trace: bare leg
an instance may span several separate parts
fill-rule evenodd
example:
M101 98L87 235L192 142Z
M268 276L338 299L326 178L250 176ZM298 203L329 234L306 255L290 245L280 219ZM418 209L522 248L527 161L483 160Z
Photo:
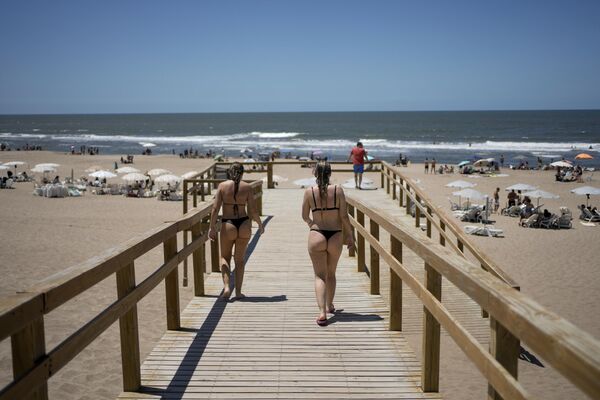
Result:
M251 234L251 221L249 220L241 225L238 231L238 237L235 242L235 250L234 254L235 268L235 287L236 295L234 299L240 299L245 297L242 292L242 287L245 269L244 260L248 244Z
M221 247L221 255L220 266L223 282L223 293L221 298L228 299L231 294L230 283L231 265L231 261L233 246L237 237L237 229L232 224L226 223L222 223L220 239Z
M314 231L309 232L308 245L308 249L313 265L315 277L315 290L316 298L319 309L319 319L324 320L327 316L326 311L327 295L326 291L327 269L327 242L323 235Z
M362 187L362 173L358 174L358 186L359 188Z
M331 312L335 309L333 302L336 289L336 272L337 264L342 252L343 236L341 233L337 233L329 239L327 249L327 279L326 283L327 299L327 310Z
M358 174L356 173L354 173L355 187L357 188L359 187L358 178Z

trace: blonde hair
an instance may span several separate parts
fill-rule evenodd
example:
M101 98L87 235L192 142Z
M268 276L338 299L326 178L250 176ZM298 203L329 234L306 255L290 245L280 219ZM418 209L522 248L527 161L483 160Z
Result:
M234 162L230 167L227 172L227 177L234 182L234 206L233 206L235 214L238 215L238 206L235 202L236 198L239 188L239 184L242 178L244 171L243 165L238 162Z

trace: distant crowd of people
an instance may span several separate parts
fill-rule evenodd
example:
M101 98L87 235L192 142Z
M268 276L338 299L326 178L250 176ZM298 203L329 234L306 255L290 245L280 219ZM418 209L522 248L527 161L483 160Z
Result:
M0 151L39 151L43 150L41 145L31 145L28 143L21 147L17 147L13 149L11 148L9 144L5 143L0 143Z

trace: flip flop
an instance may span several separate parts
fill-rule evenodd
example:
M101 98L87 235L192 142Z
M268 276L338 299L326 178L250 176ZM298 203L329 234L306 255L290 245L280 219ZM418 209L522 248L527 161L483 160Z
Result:
M327 326L328 322L327 318L323 319L321 319L317 318L316 321L317 325L321 326L322 327Z

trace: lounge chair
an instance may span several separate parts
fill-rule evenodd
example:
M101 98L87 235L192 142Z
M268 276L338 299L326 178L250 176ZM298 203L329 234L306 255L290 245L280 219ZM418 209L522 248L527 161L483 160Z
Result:
M500 237L504 237L502 229L495 228L491 226L465 226L464 229L467 234L480 235L478 236Z
M566 207L560 207L561 216L556 220L557 228L562 229L568 229L572 228L572 214L570 210Z
M478 222L480 218L481 210L479 207L475 207L470 209L461 217L461 221L472 222Z
M462 210L463 209L459 204L454 202L449 198L448 199L449 203L450 201L450 206L452 211Z
M558 228L557 222L559 217L555 214L553 214L549 217L545 218L541 218L541 220L539 220L539 227L542 228L547 229Z
M580 219L581 219L587 222L600 222L600 215L594 215L590 210L585 207L577 207L579 208L581 212Z
M529 228L538 227L538 224L539 214L535 213L529 217L520 221L520 226Z
M519 217L521 213L522 210L520 206L517 205L513 206L507 207L501 210L501 214L506 216L515 217Z

